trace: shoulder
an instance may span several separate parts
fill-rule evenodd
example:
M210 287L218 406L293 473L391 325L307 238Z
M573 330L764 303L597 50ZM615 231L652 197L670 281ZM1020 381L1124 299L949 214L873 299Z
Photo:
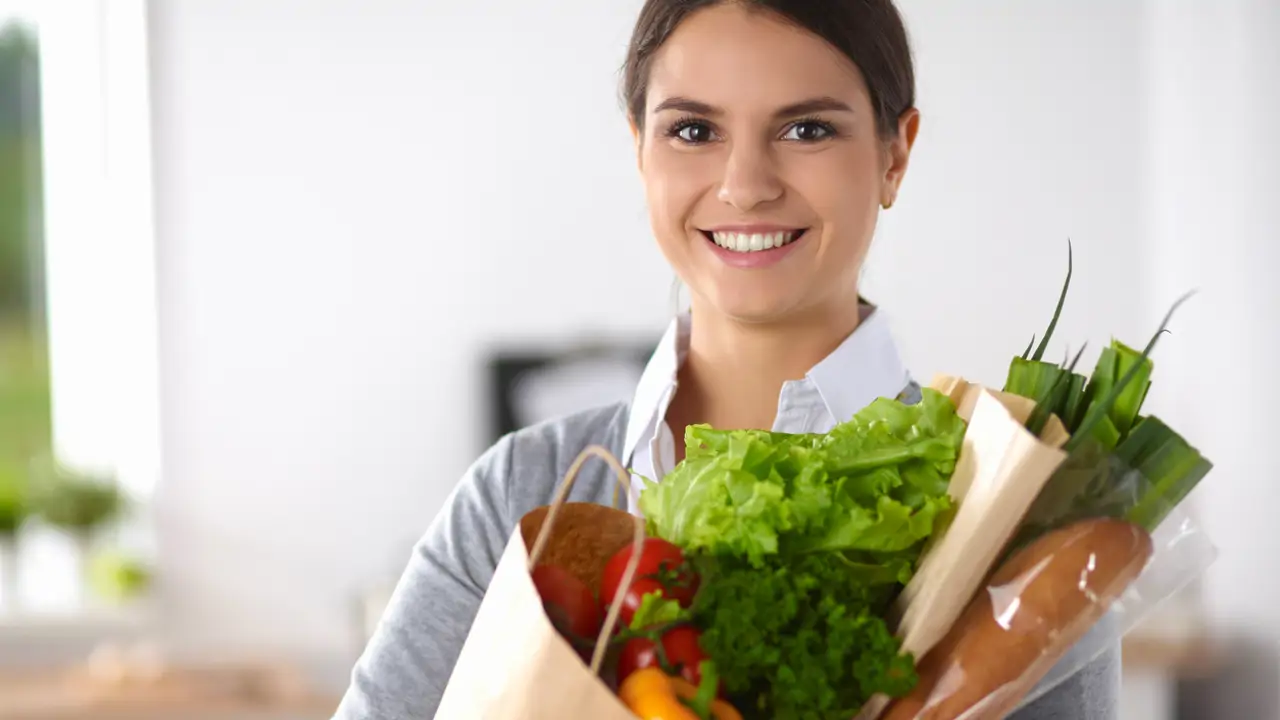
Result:
M903 388L896 398L898 401L908 405L913 405L918 403L922 400L923 394L922 387L913 379L908 377L907 385Z
M528 510L548 502L572 464L584 449L593 445L601 446L620 459L628 411L628 403L619 402L550 419L504 435L477 460L469 474L474 482L486 486L489 491L502 496L513 517L520 517ZM602 490L612 486L612 476L604 462L595 461L584 465L570 498L574 500L600 502Z
M564 464L571 463L585 446L596 444L615 450L615 446L620 444L627 416L628 404L623 401L546 420L510 433L502 440L507 443L509 452L517 458L527 461L543 457L559 461L566 453L571 455Z
M544 472L550 469L566 470L585 448L592 445L603 446L616 456L620 454L628 407L627 403L620 402L550 419L509 433L497 441L478 462L480 471L490 474L517 476Z

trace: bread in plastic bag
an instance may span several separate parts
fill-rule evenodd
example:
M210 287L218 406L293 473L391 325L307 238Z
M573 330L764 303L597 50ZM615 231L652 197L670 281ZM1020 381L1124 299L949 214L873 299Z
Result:
M1004 717L1044 696L1105 653L1117 648L1122 638L1164 602L1201 574L1215 558L1216 548L1179 505L1184 495L1163 492L1144 473L1116 454L1086 443L1055 471L1028 512L1007 553L944 639L919 660L920 682L911 695L892 702L881 717L887 720L975 720Z

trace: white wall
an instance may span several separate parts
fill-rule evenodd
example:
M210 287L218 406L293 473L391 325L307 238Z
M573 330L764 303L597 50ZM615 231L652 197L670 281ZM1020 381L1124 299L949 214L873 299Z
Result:
M160 503L166 589L176 625L192 643L217 647L250 643L324 653L347 652L353 594L399 567L451 487L481 449L480 352L489 341L567 338L595 327L611 334L660 334L669 302L670 274L649 240L628 132L615 100L614 71L627 38L629 9L593 2L568 3L551 15L534 3L507 3L489 20L495 4L349 0L154 2L152 20L166 467Z
M1276 202L1280 182L1280 50L1280 4L1270 0L1233 0L1209 3L1186 0L1152 2L1149 61L1155 72L1148 90L1153 121L1147 143L1152 155L1150 206L1151 229L1146 242L1154 293L1169 299L1193 286L1202 290L1181 315L1162 362L1170 385L1180 390L1163 398L1163 411L1216 462L1215 470L1195 497L1200 520L1221 553L1202 583L1202 595L1215 621L1242 643L1245 659L1229 669L1220 686L1196 688L1190 703L1205 717L1280 717L1280 578L1273 572L1280 549L1273 508L1280 505L1280 486L1275 480L1274 408L1280 405L1280 387L1271 380L1280 354L1280 286L1273 275L1280 264L1280 206Z
M493 341L569 339L591 329L621 336L660 332L669 311L670 274L650 240L627 130L615 98L616 74L638 0L438 3L409 0L190 0L153 3L152 20L165 455L161 508L165 587L174 626L194 648L268 647L348 661L352 593L398 568L455 480L480 450L479 353ZM1174 46L1151 52L1152 17L1141 3L903 1L917 48L924 126L902 200L886 217L867 277L867 291L892 315L909 361L923 379L942 369L1000 382L1007 362L1048 321L1064 270L1067 237L1076 247L1075 289L1055 345L1144 340L1174 296L1188 284L1213 292L1161 348L1162 387L1221 392L1204 374L1242 360L1229 342L1277 304L1257 262L1240 285L1236 262L1260 252L1275 169L1259 172L1231 225L1212 204L1195 209L1196 231L1183 215L1211 182L1154 184L1175 155L1193 175L1222 160L1207 137L1169 123L1166 58ZM1222 465L1204 512L1226 518L1265 476L1240 460ZM1238 554L1220 566L1224 583L1251 577L1250 538L1223 528L1220 539ZM1280 615L1261 599L1220 606L1226 619L1264 623L1280 634ZM1218 457L1236 451L1260 464L1262 453L1206 421L1195 426ZM1210 236L1235 243L1208 265L1190 257ZM1251 316L1228 311L1245 298L1256 302ZM1178 156L1190 139L1201 143L1195 156ZM1276 502L1253 504L1259 522ZM1198 406L1177 404L1181 424ZM1247 368L1263 378L1265 354ZM1196 118L1230 118L1206 107Z
M915 46L922 127L900 202L885 217L868 272L868 292L893 315L912 368L925 381L935 372L961 373L997 384L1004 379L1010 357L1023 351L1033 333L1042 334L1051 317L1066 272L1068 238L1074 247L1073 287L1049 356L1055 360L1087 341L1095 350L1115 333L1126 339L1146 338L1160 321L1146 306L1143 275L1133 270L1145 224L1140 199L1145 169L1142 48L1143 14L1141 3L987 1L958 3L900 0Z

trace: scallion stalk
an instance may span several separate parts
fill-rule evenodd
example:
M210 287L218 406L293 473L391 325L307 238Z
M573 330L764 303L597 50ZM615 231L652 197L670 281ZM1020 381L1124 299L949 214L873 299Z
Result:
M1212 468L1212 464L1175 431L1157 418L1148 416L1139 421L1130 435L1115 451L1119 459L1139 472L1148 484L1126 514L1126 519L1150 531L1154 530Z
M1091 398L1090 406L1081 423L1064 446L1069 453L1094 432L1095 427L1105 419L1110 419L1111 412L1127 388L1139 375L1143 375L1143 387L1141 396L1145 397L1146 378L1151 374L1147 360L1177 309L1195 293L1191 292L1178 299L1166 314L1158 330L1151 338L1141 353L1100 401L1096 395ZM1112 348L1119 344L1113 343Z
M1072 247L1068 238L1068 272L1053 316L1044 336L1031 359L1038 361L1042 359L1055 329L1063 308L1068 291L1072 274Z

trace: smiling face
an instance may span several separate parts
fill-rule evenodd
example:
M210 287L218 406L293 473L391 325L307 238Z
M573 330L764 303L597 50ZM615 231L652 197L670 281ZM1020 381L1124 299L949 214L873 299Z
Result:
M894 201L915 131L915 110L905 113L896 138L887 140L878 133L870 96L860 71L849 59L820 38L769 13L727 3L700 10L684 20L653 57L643 118L633 122L652 226L664 255L692 292L695 313L711 310L740 322L769 323L856 307L858 275L873 235L880 206Z

